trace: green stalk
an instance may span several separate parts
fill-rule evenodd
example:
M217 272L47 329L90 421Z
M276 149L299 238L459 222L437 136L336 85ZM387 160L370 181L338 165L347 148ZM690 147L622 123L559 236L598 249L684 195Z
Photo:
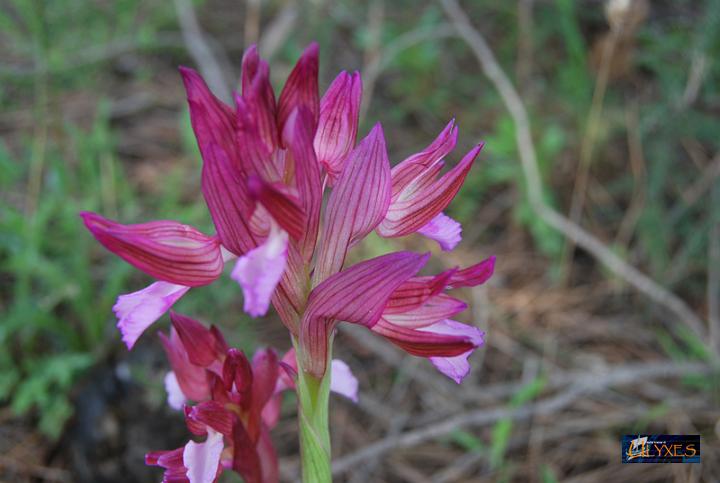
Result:
M331 449L328 416L329 397L331 376L330 365L332 344L329 343L327 369L324 377L320 379L303 371L300 362L300 353L298 352L298 365L299 369L297 385L300 441L301 451L302 481L306 483L331 483L332 479L331 470Z

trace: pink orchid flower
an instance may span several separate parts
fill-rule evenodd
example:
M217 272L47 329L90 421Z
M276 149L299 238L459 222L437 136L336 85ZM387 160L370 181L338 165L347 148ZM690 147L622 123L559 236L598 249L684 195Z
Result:
M294 388L298 391L303 477L307 481L331 481L326 392L332 389L356 401L358 384L346 364L328 357L334 332L341 321L361 325L411 354L427 358L442 373L459 384L469 373L468 356L483 343L483 331L454 319L467 305L445 291L484 284L494 272L495 257L463 269L454 268L436 275L419 275L431 255L403 251L391 253L345 267L349 251L374 230L380 237L395 238L415 233L437 242L442 250L452 250L461 242L462 225L443 213L460 189L483 145L475 145L459 162L443 173L445 158L457 144L458 128L452 120L429 146L391 168L383 128L378 122L357 142L362 85L359 73L340 73L321 99L318 87L318 46L313 43L303 52L277 99L270 82L269 67L252 46L242 60L241 90L230 107L214 97L199 74L188 68L180 68L186 89L191 122L203 161L201 189L217 234L211 236L172 220L126 226L93 213L81 213L85 225L103 246L158 281L139 291L120 296L114 307L124 342L131 348L145 330L193 287L209 285L221 276L225 264L236 259L231 275L244 293L244 311L254 317L265 315L271 302L291 335L295 348L280 361L272 350L260 350L250 362L241 352L228 347L219 331L172 312L173 331L161 338L173 370L164 377L170 406L184 409L188 429L204 441L189 441L182 449L148 454L147 463L165 468L165 481L213 482L225 469L233 469L248 482L277 482L277 458L268 432L278 421L281 393Z
M150 452L146 458L147 464L165 468L165 482L213 483L225 469L236 471L249 483L272 483L278 481L277 457L270 438L270 430L278 423L282 392L296 387L294 377L297 372L294 349L289 351L280 361L272 349L257 350L251 362L239 351L228 347L220 331L215 326L208 329L194 319L171 312L172 329L169 337L159 333L172 369L165 378L169 405L175 409L183 409L188 429L195 435L206 439L202 442L189 441L184 447L175 450ZM333 364L334 391L352 400L357 401L357 380L344 362L336 360ZM191 399L196 402L194 406L187 405Z
M338 321L361 324L414 355L426 357L445 374L459 382L468 372L467 356L483 342L480 330L451 320L466 304L444 293L445 288L483 284L492 273L494 257L471 268L429 278L417 275L430 256L400 251L344 268L349 250L374 230L382 237L398 237L416 233L437 241L443 250L453 249L461 240L461 225L443 213L462 185L483 144L473 147L457 164L442 174L446 156L456 147L458 128L452 120L428 147L391 168L382 127L377 123L363 139L356 143L362 87L360 74L341 72L321 99L318 93L318 46L313 43L301 55L277 100L270 83L268 65L252 46L243 57L241 88L232 108L218 100L195 70L182 68L192 123L203 160L202 191L218 235L210 236L176 222L164 221L125 226L89 212L82 215L89 230L105 247L159 281L141 291L119 297L115 310L124 340L130 348L142 333L192 287L209 284L219 277L226 262L238 258L231 275L242 287L245 311L254 317L265 314L271 302L293 336L300 342L302 369L320 378L325 372L327 345ZM181 377L166 382L169 386L186 384ZM331 190L323 211L324 190Z

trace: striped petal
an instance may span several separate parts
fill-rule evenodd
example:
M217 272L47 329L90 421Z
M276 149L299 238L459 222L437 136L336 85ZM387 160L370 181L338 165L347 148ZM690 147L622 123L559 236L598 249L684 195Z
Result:
M278 120L279 132L283 132L286 123L292 112L297 108L303 106L309 110L312 116L312 131L315 132L319 114L319 99L318 86L319 48L317 43L312 42L304 51L288 78L278 100Z
M307 108L301 107L291 113L283 133L284 142L288 149L289 158L292 162L296 173L295 178L297 190L300 198L303 210L306 216L304 231L304 236L300 244L300 249L306 262L312 259L317 239L319 220L322 202L322 188L320 170L312 143L312 114Z
M323 231L313 281L315 286L342 268L348 248L371 232L384 218L390 202L391 184L390 172L385 141L381 125L377 123L372 130L351 153L346 160L343 171L329 198L325 214Z
M335 326L335 321L344 321L372 327L380 318L384 308L395 289L421 269L429 259L429 254L418 254L410 252L396 252L358 263L343 271L332 276L316 287L309 296L307 308L301 321L300 342L303 347L302 356L303 370L321 378L326 369L328 336Z
M318 127L314 142L314 146L318 161L323 165L333 184L341 174L345 158L354 147L358 131L359 115L362 93L362 81L358 72L351 74L342 71L329 87L320 103L320 111Z
M490 279L494 272L496 257L492 256L487 259L479 263L458 271L453 274L448 283L451 288L466 287L472 287L480 285Z
M267 152L273 152L279 145L279 133L277 129L275 95L269 78L270 72L268 63L259 56L256 45L251 45L244 55L242 63L242 73L241 77L242 95L255 122L257 133L262 141Z
M459 164L438 179L436 178L443 166L442 158L454 147L457 137L457 130L452 121L432 144L422 152L408 158L392 170L392 200L385 218L376 231L383 237L395 237L407 235L423 228L447 207L459 190L483 145L476 146L461 160Z
M206 156L208 147L213 144L221 146L233 160L237 155L234 130L235 121L232 109L214 96L202 78L195 70L185 67L180 67L180 72L182 76L186 91L192 127L202 156Z
M255 175L251 175L247 181L249 191L252 197L262 204L267 211L280 226L284 230L295 240L300 240L303 236L306 224L306 216L299 204L299 200L285 191L287 191L283 184L277 183L272 184Z
M400 313L394 312L389 314L387 310L383 313L383 318L389 322L399 326L411 328L417 328L427 326L439 321L449 318L463 311L467 308L467 304L461 300L455 298L445 294L440 294L430 298L422 305Z
M462 335L440 333L435 333L433 329L437 323L427 327L417 329L399 326L381 318L370 330L381 335L410 354L423 357L449 357L463 354L474 347L472 339Z
M250 226L250 220L256 203L249 196L244 177L238 166L232 162L228 154L220 145L211 144L203 155L202 181L202 191L219 237L225 247L234 254L239 256L254 248L257 244Z
M173 327L177 333L187 355L188 360L195 366L217 368L228 349L227 345L222 335L215 327L207 328L199 322L191 318L175 312L171 312L170 316Z
M159 333L160 338L167 357L170 363L174 377L185 399L187 399L198 402L210 398L210 390L207 379L205 368L191 363L187 352L176 330L172 327L169 337L162 333Z
M156 221L142 224L124 225L91 212L81 212L85 226L104 247L135 267L159 280L191 287L206 285L218 278L222 272L224 263L218 238L208 236L189 226L172 221Z

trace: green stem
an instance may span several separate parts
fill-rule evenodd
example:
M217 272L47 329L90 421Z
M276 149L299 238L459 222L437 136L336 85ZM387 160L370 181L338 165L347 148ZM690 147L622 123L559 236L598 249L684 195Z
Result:
M329 350L327 370L323 378L319 379L312 375L303 371L300 365L297 384L297 391L299 406L299 427L301 452L302 482L307 483L328 483L332 482L331 467L331 450L328 417L328 411L331 373L330 369L331 350ZM300 360L298 351L298 361Z

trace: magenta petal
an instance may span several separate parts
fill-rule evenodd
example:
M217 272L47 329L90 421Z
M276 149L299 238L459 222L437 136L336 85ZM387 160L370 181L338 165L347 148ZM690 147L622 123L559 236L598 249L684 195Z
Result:
M416 328L428 326L434 323L451 317L463 311L467 308L467 304L461 300L452 297L445 294L439 294L430 298L422 305L403 312L393 311L389 314L386 308L382 318L395 325L410 328Z
M273 152L279 144L279 134L277 130L275 95L269 79L269 64L259 57L256 46L252 45L246 52L243 58L241 82L242 86L242 96L255 122L257 134L264 144L266 152Z
M225 340L215 327L208 329L201 323L187 316L171 311L170 316L173 327L178 335L188 359L193 365L207 368L216 369L228 349Z
M283 134L283 143L288 146L287 159L292 159L296 172L295 180L305 216L304 236L299 246L305 261L310 262L313 256L317 238L320 214L323 196L320 170L312 143L312 115L308 109L302 107L292 112L286 124Z
M358 402L358 388L359 384L357 379L352 372L349 366L344 361L336 359L333 359L331 363L331 385L330 390L347 398L356 403Z
M212 144L216 144L222 147L232 157L236 157L236 148L234 130L234 114L231 108L214 96L200 75L192 69L185 67L180 67L180 72L182 76L187 94L191 122L201 154L205 158L207 148Z
M453 274L448 283L451 288L464 287L472 287L480 285L490 279L494 271L496 260L494 255L479 263L458 271Z
M282 133L290 115L297 108L303 106L309 110L312 115L312 131L315 131L319 113L318 73L319 63L319 48L317 43L312 42L304 51L290 74L278 100L278 120L279 132Z
M385 218L376 230L382 237L399 237L418 231L446 208L458 192L483 145L479 145L470 150L457 165L438 179L435 179L442 166L442 162L438 161L426 167L415 179L409 180L403 188L399 188L396 184L396 174L394 169L393 176L393 197Z
M139 337L148 327L169 310L172 305L188 291L190 287L163 282L156 282L145 288L136 292L119 296L113 310L118 319L117 325L122 335L122 339L130 350L133 347Z
M243 291L244 297L244 310L253 317L264 315L268 310L271 298L285 270L287 259L288 233L273 225L268 237L264 243L239 258L230 276L239 283Z
M218 278L222 272L224 264L218 238L208 236L189 226L173 221L156 221L140 224L124 225L90 212L81 212L81 216L85 225L92 234L104 247L140 270L160 280L192 287L206 285Z
M224 448L223 435L211 429L208 429L208 436L205 442L199 443L193 441L189 441L184 448L183 455L183 464L187 469L187 476L190 483L213 483L219 470L220 458L222 452Z
M255 175L250 175L247 181L249 191L253 198L260 202L263 206L284 230L295 240L299 240L303 236L306 225L306 217L296 198L288 193L284 185L280 183L268 183L259 176Z
M216 431L229 437L232 435L232 428L234 421L234 415L231 411L227 410L223 404L213 400L202 402L192 407L187 407L185 411L186 419L190 425L197 429L202 428L202 434L208 433L212 431Z
M348 248L370 233L384 218L390 202L391 184L389 163L385 141L381 125L377 123L372 130L348 156L342 173L329 198L325 214L325 221L318 256L318 261L313 278L314 284L321 282L342 268Z
M177 330L173 326L169 337L160 332L159 335L179 388L186 398L195 401L202 401L210 397L210 390L207 379L205 367L193 364L189 359L189 356L178 334ZM177 324L177 316L175 319Z
M168 404L172 409L181 410L187 399L185 395L182 391L175 374L173 371L169 371L164 378L164 385L167 395Z
M459 355L450 357L431 357L430 359L433 364L439 371L459 384L469 373L470 369L468 358L476 348L483 344L484 333L475 327L457 322L453 320L448 319L426 327L417 330L439 334L463 337L469 340L473 344L473 348Z
M232 253L239 256L255 247L256 243L249 225L249 221L255 208L256 203L250 198L244 177L238 166L233 163L227 152L217 144L210 144L203 155L203 163L201 183L203 195L223 246Z
M443 251L450 251L454 249L461 240L462 227L460 223L442 213L439 213L425 225L418 230L418 233L422 235L437 241Z
M335 321L343 321L371 327L378 322L387 303L392 294L400 285L418 272L428 260L429 254L418 254L410 252L396 252L358 263L330 277L319 285L311 292L301 324L300 333L300 342L303 347L303 369L318 377L322 377L326 369L328 333L334 328Z
M318 160L325 168L332 182L338 178L342 171L344 160L347 155L354 147L357 135L362 91L362 84L360 74L356 72L351 75L346 72L341 72L332 83L321 100L318 128L314 141L314 145Z

